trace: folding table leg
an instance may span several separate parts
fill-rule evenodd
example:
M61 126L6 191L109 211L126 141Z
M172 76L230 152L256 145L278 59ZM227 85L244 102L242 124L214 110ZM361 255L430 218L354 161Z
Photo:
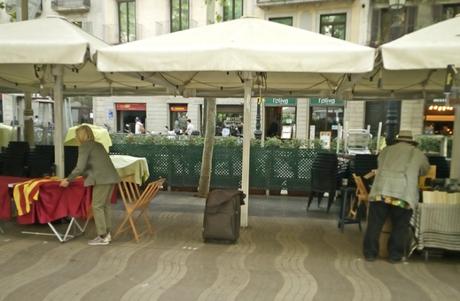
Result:
M74 217L72 217L71 220L66 228L64 233L59 232L54 225L50 222L49 221L48 225L53 233L34 232L24 231L21 233L26 234L39 235L54 236L62 243L74 238L84 233L84 232L86 225L82 228ZM73 228L75 233L74 234L70 234L71 229Z

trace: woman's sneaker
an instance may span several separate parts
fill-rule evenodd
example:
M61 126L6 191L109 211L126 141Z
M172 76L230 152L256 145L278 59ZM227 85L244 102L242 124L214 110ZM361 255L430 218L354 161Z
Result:
M94 246L101 245L107 245L109 244L111 239L110 234L104 238L100 236L97 236L95 239L88 241L88 245Z
M104 239L108 241L110 244L111 240L111 235L109 232L105 237Z

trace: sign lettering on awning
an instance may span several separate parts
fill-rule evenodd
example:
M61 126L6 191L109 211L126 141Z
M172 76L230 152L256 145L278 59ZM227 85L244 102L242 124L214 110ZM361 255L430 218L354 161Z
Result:
M297 104L297 99L295 98L288 98L276 97L270 98L272 97L268 97L264 99L265 105L266 106L296 106Z
M144 103L116 103L116 110L119 111L146 111L146 104Z
M187 112L187 105L171 105L170 107L170 111L173 112Z
M325 97L319 98L310 98L310 106L342 106L344 105L344 101L340 99L331 98Z

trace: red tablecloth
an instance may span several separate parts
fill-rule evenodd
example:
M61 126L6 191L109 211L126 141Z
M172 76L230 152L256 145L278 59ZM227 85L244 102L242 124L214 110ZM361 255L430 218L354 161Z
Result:
M32 201L31 210L28 214L16 217L19 224L31 224L36 222L43 223L47 223L62 218L70 216L80 218L87 218L91 205L91 201L92 191L91 187L83 187L83 180L77 180L70 183L70 185L66 188L59 187L59 181L54 181L49 183L45 183L40 186L38 201Z
M69 216L83 218L87 218L91 204L91 197L92 191L91 187L84 187L82 179L70 183L69 187L65 188L59 187L59 180L41 184L39 190L39 201L31 201L31 209L29 213L17 217L17 221L21 224L46 223ZM0 176L0 209L2 218L11 218L11 210L8 189L8 183L18 183L27 180L23 178L7 177Z
M28 178L17 177L7 176L0 176L0 219L6 220L11 219L11 199L9 193L9 189L8 185L10 184L22 182L29 180Z

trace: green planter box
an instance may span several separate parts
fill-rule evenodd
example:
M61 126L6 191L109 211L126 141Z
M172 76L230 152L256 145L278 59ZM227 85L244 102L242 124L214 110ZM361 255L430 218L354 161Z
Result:
M252 146L250 162L250 189L264 189L273 190L286 189L290 191L298 191L305 192L310 190L310 171L317 150L305 149ZM197 187L199 180L203 145L176 145L170 144L166 145L154 144L115 144L111 148L112 153L142 157L146 157L149 167L151 180L160 177L166 178L169 185L175 187ZM211 181L211 188L236 188L240 186L242 170L242 146L222 146L216 145L214 148Z

